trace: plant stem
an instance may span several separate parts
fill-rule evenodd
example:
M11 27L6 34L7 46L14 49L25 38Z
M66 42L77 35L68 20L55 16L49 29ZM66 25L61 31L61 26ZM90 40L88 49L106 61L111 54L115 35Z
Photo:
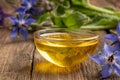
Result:
M89 2L88 5L88 7L97 11L110 14L114 14L114 12L103 8L97 7L93 5L92 6Z
M114 26L110 26L98 25L100 26L96 25L87 25L79 27L82 29L86 29L90 30L88 29L93 30L102 30L107 29L116 28Z
M32 23L31 26L40 26L40 24L36 23Z

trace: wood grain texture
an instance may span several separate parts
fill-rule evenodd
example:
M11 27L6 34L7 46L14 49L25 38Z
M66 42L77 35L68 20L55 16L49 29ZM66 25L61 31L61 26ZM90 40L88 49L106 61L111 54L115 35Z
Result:
M106 7L110 6L116 8L116 10L120 11L120 3L119 5L120 1L120 0L90 0L90 2L94 5L101 7Z
M31 65L33 57L33 53L35 46L34 48L33 39L30 35L27 41L25 41L22 39L11 40L9 34L10 36L10 31L2 29L0 29L0 80L30 80L31 74Z
M112 5L118 10L120 11L120 3L119 5L120 1L120 0L106 0L107 2L108 3Z
M0 49L0 80L99 80L100 74L97 66L94 62L89 59L88 59L80 65L78 70L72 73L66 74L57 74L43 73L35 70L36 66L37 63L38 65L41 61L45 61L44 60L40 55L36 49L35 54L34 51L33 39L30 36L29 39L27 41L21 40L14 40L14 41L9 38L9 31L5 30L1 29L3 30L0 30ZM96 31L98 32L100 36L99 40L100 40L98 49L97 50L97 51L101 49L103 46L103 37L106 33L103 31ZM119 80L120 78L114 75L109 78L105 80ZM32 68L32 61L34 61L33 70L31 70ZM52 72L53 68L53 67L49 67L49 68ZM34 58L32 57L33 55L34 54ZM31 71L32 73L32 78L31 75ZM44 65L47 66L49 65ZM37 66L40 67L42 66Z

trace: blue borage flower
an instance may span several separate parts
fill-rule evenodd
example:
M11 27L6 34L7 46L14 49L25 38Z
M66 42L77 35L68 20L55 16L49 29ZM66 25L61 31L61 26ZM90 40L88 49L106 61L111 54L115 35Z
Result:
M1 6L0 9L0 27L3 26L4 26L4 20L5 18L11 16L8 14L3 12L3 10Z
M26 11L27 14L33 14L31 15L36 14L40 13L39 12L39 10L34 7L36 3L36 0L23 0L22 3L22 7L21 7L17 9L16 8L16 12L20 12L18 13L22 12L21 13L25 11Z
M115 44L114 48L116 52L116 50L120 50L120 22L119 22L117 27L116 30L116 34L109 34L104 37L105 39L110 41Z
M13 28L10 36L12 37L10 38L13 38L17 36L19 32L22 34L25 39L26 39L28 35L28 31L27 31L26 27L32 23L36 22L37 21L29 17L26 17L25 19L25 13L21 13L20 12L19 17L15 18L17 17L10 17L10 21L11 20L13 24Z
M104 46L103 51L102 49L102 54L101 55L97 54L93 56L88 55L90 58L91 59L96 62L96 63L102 67L102 72L101 70L102 76L102 78L106 78L113 72L117 74L119 77L120 75L120 52L115 52L113 51L111 46L110 46L105 43Z

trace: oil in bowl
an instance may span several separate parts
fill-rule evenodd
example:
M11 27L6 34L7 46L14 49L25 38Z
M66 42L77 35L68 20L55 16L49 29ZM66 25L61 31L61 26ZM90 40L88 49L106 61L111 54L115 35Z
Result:
M86 60L87 58L87 54L90 53L88 54L93 54L97 47L98 43L98 35L97 35L90 31L82 30L68 30L67 28L67 30L63 28L60 28L56 29L48 29L42 30L35 32L34 37L34 41L37 49L43 58L44 58L48 61L58 66L63 67L69 67L74 66Z

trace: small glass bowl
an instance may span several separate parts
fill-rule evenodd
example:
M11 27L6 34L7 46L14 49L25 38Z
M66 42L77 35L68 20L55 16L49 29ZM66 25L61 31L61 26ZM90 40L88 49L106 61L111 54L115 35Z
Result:
M52 63L60 67L69 67L77 65L82 62L84 62L87 58L87 54L93 54L97 47L98 43L98 39L99 35L98 35L93 31L84 30L78 29L60 28L47 28L49 29L44 29L36 31L34 34L34 41L37 49L43 58Z

